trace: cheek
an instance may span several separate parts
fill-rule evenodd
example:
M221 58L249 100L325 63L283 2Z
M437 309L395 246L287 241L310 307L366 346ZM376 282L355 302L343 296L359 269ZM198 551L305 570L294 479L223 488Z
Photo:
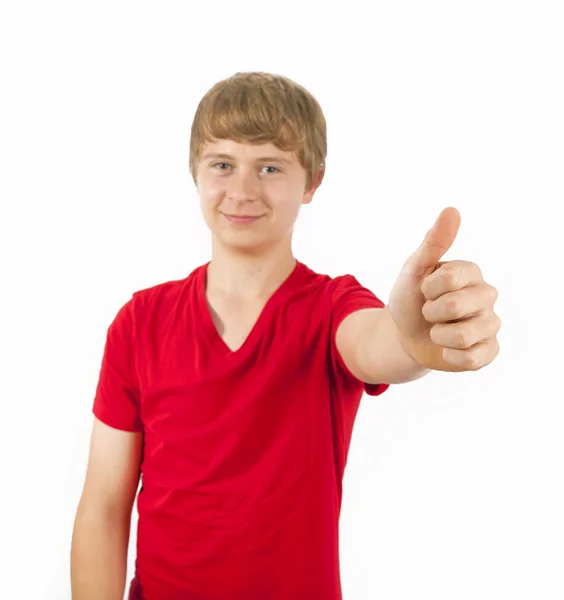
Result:
M296 218L301 206L300 202L293 198L287 196L274 204L273 209L276 214L277 213L279 219L285 221L292 221Z
M205 191L201 191L199 196L200 200L200 204L203 211L210 212L217 208L221 201L222 195L218 190L213 189L209 187L206 187Z
M221 177L214 176L204 171L199 174L198 181L198 188L200 195L205 197L212 196L218 193L220 189L223 185Z
M217 209L217 203L213 199L208 196L204 197L200 197L200 211L203 218L209 229L214 229L217 225L218 214Z

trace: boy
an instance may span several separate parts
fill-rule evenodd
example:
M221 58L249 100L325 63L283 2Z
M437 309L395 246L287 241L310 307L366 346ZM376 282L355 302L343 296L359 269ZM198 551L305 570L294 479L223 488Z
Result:
M93 410L95 416L87 474L75 522L71 558L73 600L117 600L123 597L131 511L141 473L136 571L128 592L131 600L341 600L338 535L342 480L355 417L363 392L377 397L393 383L414 381L432 370L455 371L476 370L491 362L500 350L496 336L501 322L492 309L498 292L483 280L477 265L463 261L438 262L455 239L461 218L454 208L445 209L417 251L407 260L392 291L388 306L350 275L333 278L316 273L292 256L292 230L301 205L309 203L322 181L327 150L325 120L318 102L303 88L285 77L264 73L239 73L215 85L200 102L191 131L190 169L200 197L203 215L212 235L212 259L185 278L133 293L109 328Z

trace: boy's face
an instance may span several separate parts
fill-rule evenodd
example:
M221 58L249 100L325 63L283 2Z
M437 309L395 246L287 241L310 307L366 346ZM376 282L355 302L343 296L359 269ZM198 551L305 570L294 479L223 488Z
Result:
M218 140L205 143L197 168L196 179L203 216L212 233L221 244L249 251L264 250L275 245L285 237L290 237L301 206L310 202L317 186L315 182L309 190L305 189L306 173L294 153L280 150L271 143L259 145L244 144L229 140ZM242 219L237 217L252 217L252 219Z

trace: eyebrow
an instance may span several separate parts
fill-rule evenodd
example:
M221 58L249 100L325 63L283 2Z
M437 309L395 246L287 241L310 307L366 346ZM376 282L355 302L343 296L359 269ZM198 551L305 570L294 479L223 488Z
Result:
M285 164L291 166L292 162L289 160L281 157L271 156L267 156L263 157L256 158L256 162L277 162L281 164ZM206 153L202 158L202 160L211 159L209 158L232 160L236 160L234 156L224 153Z

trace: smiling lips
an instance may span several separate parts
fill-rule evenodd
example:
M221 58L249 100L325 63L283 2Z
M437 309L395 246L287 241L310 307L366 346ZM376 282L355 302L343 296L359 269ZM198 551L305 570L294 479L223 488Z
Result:
M250 223L260 219L262 215L255 216L247 215L233 215L223 214L230 221L236 223Z

